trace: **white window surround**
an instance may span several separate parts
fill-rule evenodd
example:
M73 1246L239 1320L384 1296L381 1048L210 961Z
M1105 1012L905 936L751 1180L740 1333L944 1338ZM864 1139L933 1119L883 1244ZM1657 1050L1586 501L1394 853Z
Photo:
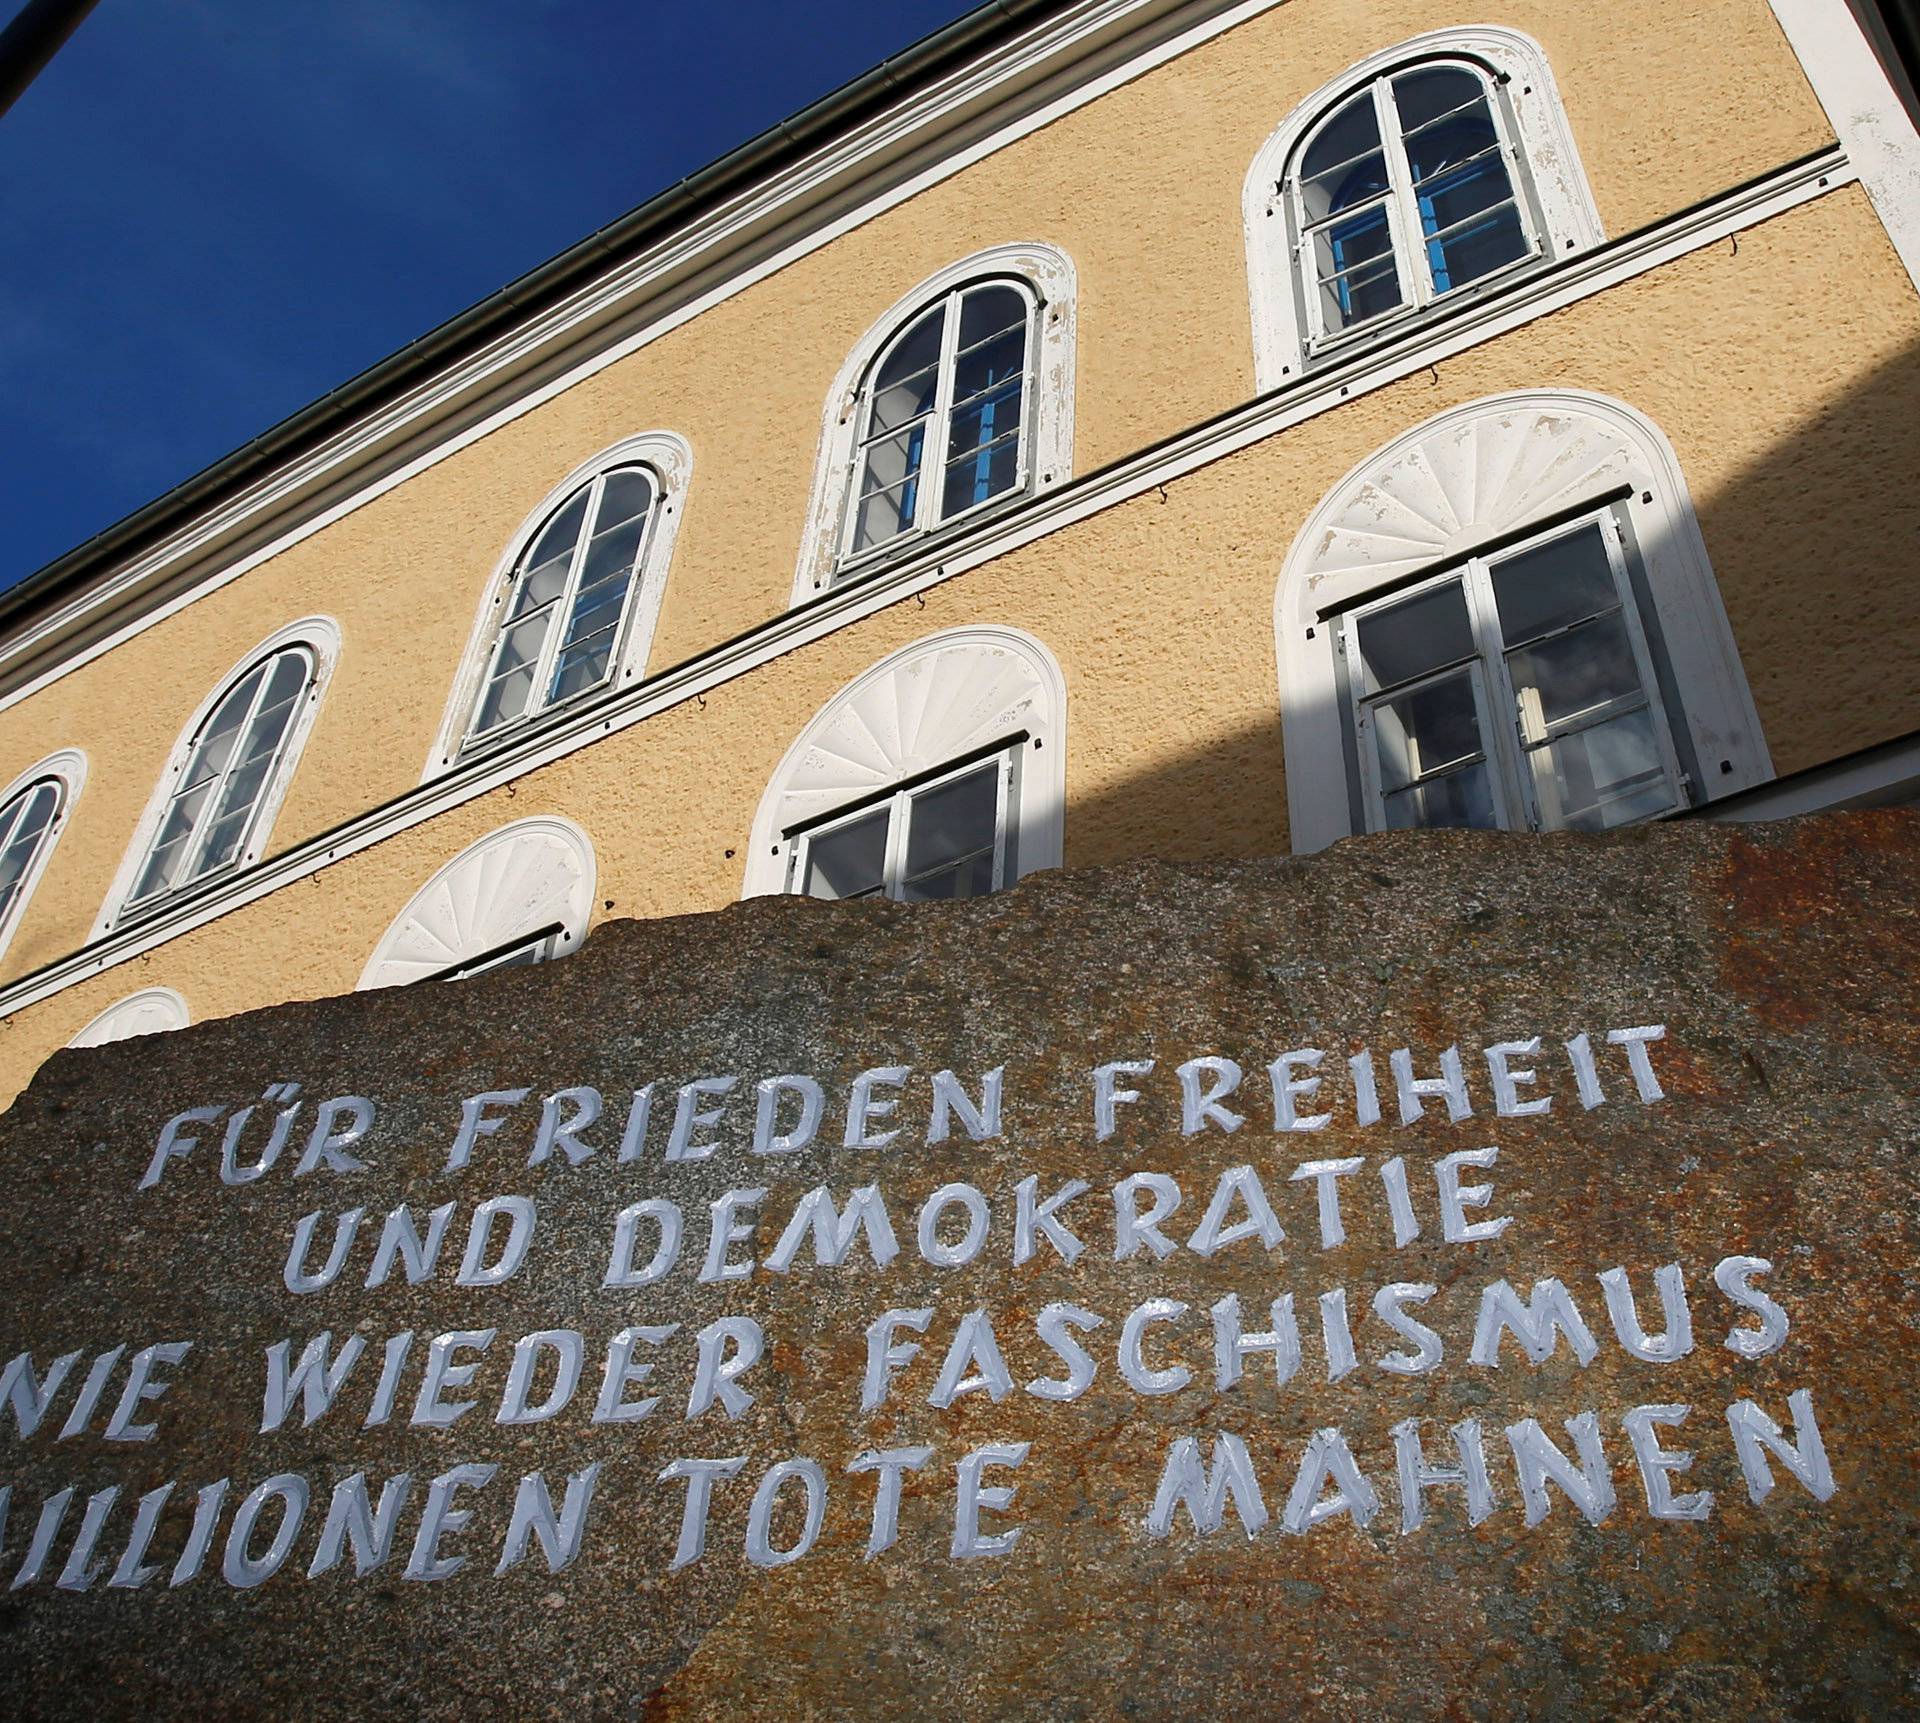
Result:
M174 989L162 986L140 990L116 1002L93 1019L67 1044L71 1047L89 1047L106 1045L143 1035L171 1031L188 1026L191 1019L186 1000Z
M597 870L592 842L583 828L565 817L550 814L516 821L476 840L437 871L392 922L363 969L355 988L369 990L430 979L551 931L553 956L579 949L593 910Z
M741 896L777 895L787 890L792 829L846 805L1026 733L1020 749L1018 803L1006 820L1016 848L1015 877L1062 865L1067 695L1059 666L1042 642L1020 629L991 625L958 628L926 637L886 657L839 691L813 718L781 759L759 804L749 841Z
M88 756L80 749L66 748L57 750L14 778L0 792L0 808L8 804L40 782L51 778L59 782L59 801L51 821L24 870L11 903L0 921L0 955L4 954L25 915L32 896L47 867L87 778Z
M1699 769L1696 798L1711 801L1769 780L1773 767L1676 455L1659 428L1625 403L1585 391L1516 392L1464 404L1415 427L1356 466L1336 485L1300 530L1284 562L1276 591L1275 626L1291 843L1295 853L1309 853L1363 828L1349 791L1343 701L1335 664L1336 629L1323 618L1374 590L1630 487L1614 506L1630 532L1653 613L1641 618L1660 638L1681 709L1666 711L1675 735L1685 734Z
M1494 75L1520 163L1515 187L1540 242L1540 255L1442 295L1413 318L1438 315L1531 269L1541 269L1603 243L1604 231L1543 49L1532 37L1502 26L1478 25L1429 32L1382 50L1355 64L1298 105L1262 146L1249 169L1243 192L1243 228L1247 259L1257 391L1264 393L1297 378L1308 362L1304 305L1292 251L1292 224L1282 186L1294 153L1331 110L1375 80L1420 61L1469 60ZM1327 355L1365 345L1370 330L1383 338L1408 326L1407 315L1357 325Z
M210 690L181 730L110 887L92 937L98 938L125 922L138 920L194 889L202 880L191 880L174 889L154 893L135 907L127 904L171 800L173 787L206 723L222 699L261 662L290 647L305 647L313 658L312 673L287 730L276 769L260 791L238 858L222 874L242 871L265 855L273 826L341 652L340 625L331 617L315 615L287 624L256 645Z
M420 781L425 783L447 772L461 757L513 743L584 703L631 686L643 676L692 476L693 454L688 440L669 430L652 430L622 439L572 470L545 495L511 538L482 590L472 630ZM539 531L574 493L613 468L639 465L649 469L660 486L621 623L611 677L587 691L552 704L477 738L469 735L482 680L490 662L506 596L512 590L521 557Z
M1061 486L1072 476L1076 302L1076 275L1069 256L1049 244L1033 242L995 246L951 263L904 295L876 321L848 355L826 398L812 492L790 602L794 606L826 593L840 567L852 494L866 380L885 349L920 313L959 288L997 278L1024 285L1037 301L1036 331L1029 357L1030 395L1026 404L1027 446L1022 460L1027 482L967 514L966 520ZM861 570L885 566L890 554L925 545L931 534L911 531L855 560Z

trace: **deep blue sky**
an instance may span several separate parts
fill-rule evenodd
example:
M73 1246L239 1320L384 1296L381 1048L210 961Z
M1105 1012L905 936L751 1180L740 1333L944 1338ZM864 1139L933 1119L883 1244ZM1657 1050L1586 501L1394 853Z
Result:
M276 0L104 0L0 125L0 587L16 581L390 352L770 124L969 9L971 0Z

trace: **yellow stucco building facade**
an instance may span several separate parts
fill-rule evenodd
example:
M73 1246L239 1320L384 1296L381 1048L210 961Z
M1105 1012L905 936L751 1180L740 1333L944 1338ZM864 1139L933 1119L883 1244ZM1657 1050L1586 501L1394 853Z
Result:
M1920 152L1901 68L1846 0L1516 0L1493 7L1324 0L1049 0L977 13L487 303L0 599L0 1090L13 1095L54 1048L318 996L565 953L602 918L709 911L758 891L934 898L1001 887L1036 867L1310 851L1353 831L1420 822L1593 829L1656 817L1743 817L1911 795L1920 756Z

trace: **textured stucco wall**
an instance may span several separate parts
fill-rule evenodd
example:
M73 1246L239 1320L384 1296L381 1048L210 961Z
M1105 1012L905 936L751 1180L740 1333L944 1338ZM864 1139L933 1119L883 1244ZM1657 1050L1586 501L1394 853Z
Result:
M1451 406L1506 389L1555 385L1610 392L1648 413L1676 445L1777 765L1783 772L1920 727L1920 583L1913 570L1920 511L1910 476L1920 463L1920 309L1862 192L1849 187L1741 236L1547 318L1399 384L1362 396L1265 442L1063 531L828 636L677 707L0 1022L0 1091L13 1092L43 1056L114 999L156 982L180 988L200 1018L349 989L379 935L430 873L474 838L517 817L561 811L583 822L597 845L601 914L652 916L719 907L738 895L745 838L762 790L787 743L835 690L890 650L943 628L986 620L1031 629L1059 658L1068 688L1066 861L1081 866L1141 854L1198 857L1276 853L1288 845L1270 610L1279 566L1301 521L1346 469L1407 427ZM1844 303L1832 294L1831 258L1854 259Z
M576 463L626 434L666 426L691 438L697 467L650 661L672 664L777 612L785 603L808 497L825 393L847 350L895 298L954 257L1005 239L1048 239L1074 256L1080 283L1076 468L1084 472L1244 399L1253 388L1239 189L1257 147L1297 101L1366 53L1420 31L1490 18L1474 4L1383 8L1366 0L1291 0L1016 143L869 222L415 477L0 716L0 764L8 775L61 746L84 746L93 763L86 792L0 974L21 974L84 941L177 734L199 699L270 631L308 612L338 617L345 643L334 681L272 836L276 849L328 828L417 782L488 575L529 509ZM1523 0L1493 18L1536 35L1549 52L1609 233L1652 221L1827 142L1827 127L1763 0L1690 5ZM1135 667L1120 660L1087 668L1124 677ZM1151 557L1151 528L1129 555Z

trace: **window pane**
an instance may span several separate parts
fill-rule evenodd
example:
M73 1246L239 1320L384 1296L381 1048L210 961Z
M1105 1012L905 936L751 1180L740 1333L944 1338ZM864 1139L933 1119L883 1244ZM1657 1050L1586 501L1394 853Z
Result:
M1548 827L1599 830L1651 816L1675 805L1675 798L1659 753L1651 711L1643 709L1563 737L1530 754L1543 821Z
M1508 670L1519 706L1523 738L1530 742L1542 740L1547 729L1617 700L1638 697L1642 690L1624 620L1617 611L1542 642L1507 654Z
M1016 487L1019 477L1019 437L1016 429L994 444L950 461L947 466L942 501L942 516L949 516Z
M1479 75L1461 66L1427 66L1399 75L1392 80L1392 99L1416 178L1444 146L1435 142L1436 134L1479 125L1489 140L1493 134L1486 101L1486 87Z
M1442 293L1469 283L1529 254L1529 247L1515 206L1510 202L1459 228L1438 234L1427 242L1427 259L1436 292Z
M614 526L642 515L650 508L654 493L654 485L647 471L635 468L615 470L606 474L600 507L595 521L595 532L604 532Z
M549 699L556 703L603 682L610 667L614 630L609 627L566 647L557 658Z
M524 665L529 665L538 658L551 620L551 613L543 613L510 626L503 634L494 666L494 676L500 677Z
M1432 779L1384 798L1387 829L1405 829L1413 827L1469 827L1492 830L1496 822L1485 762L1481 761L1448 775Z
M1318 230L1311 238L1323 325L1332 332L1396 309L1403 301L1386 204L1379 202L1352 218Z
M1385 162L1381 149L1373 98L1370 90L1353 99L1322 127L1301 157L1299 173L1304 219L1309 225L1345 208L1379 195L1387 186Z
M932 410L945 315L943 305L925 314L890 351L876 372L872 383L873 409L868 432L891 430Z
M957 346L963 352L977 346L986 338L1009 331L1019 332L1023 340L1029 312L1029 303L1024 295L1016 289L1001 284L970 290L962 300L961 324Z
M482 733L520 716L525 708L532 685L534 667L530 664L523 664L498 677L489 684L483 696L475 726L476 732Z
M900 895L904 901L950 900L988 895L993 891L993 855L990 850L904 882Z
M878 892L883 884L889 820L889 809L885 807L836 827L816 832L808 842L805 893L819 899L840 899L865 896Z
M523 574L510 612L517 617L557 597L565 585L567 573L587 507L590 487L584 487L569 500L537 537L522 560Z
M924 424L868 447L851 548L857 552L884 542L913 526L919 491L918 472L924 449L925 428Z
M984 848L990 852L994 842L1001 763L998 757L961 776L913 795L910 806L906 867L908 877L942 866Z
M578 585L581 590L593 587L613 578L624 577L632 568L637 558L646 522L643 515L618 524L598 533L589 541Z
M993 337L957 358L955 387L952 398L956 406L975 400L989 391L999 392L1008 387L1018 388L1024 373L1026 344L1025 327L1021 327Z
M1369 689L1388 688L1473 655L1474 643L1463 591L1456 580L1361 615L1353 625L1361 667Z
M1504 643L1511 647L1619 605L1620 598L1600 527L1592 525L1492 563L1490 572Z
M1372 707L1377 759L1383 789L1389 792L1478 755L1483 751L1471 680L1464 671L1379 702Z

